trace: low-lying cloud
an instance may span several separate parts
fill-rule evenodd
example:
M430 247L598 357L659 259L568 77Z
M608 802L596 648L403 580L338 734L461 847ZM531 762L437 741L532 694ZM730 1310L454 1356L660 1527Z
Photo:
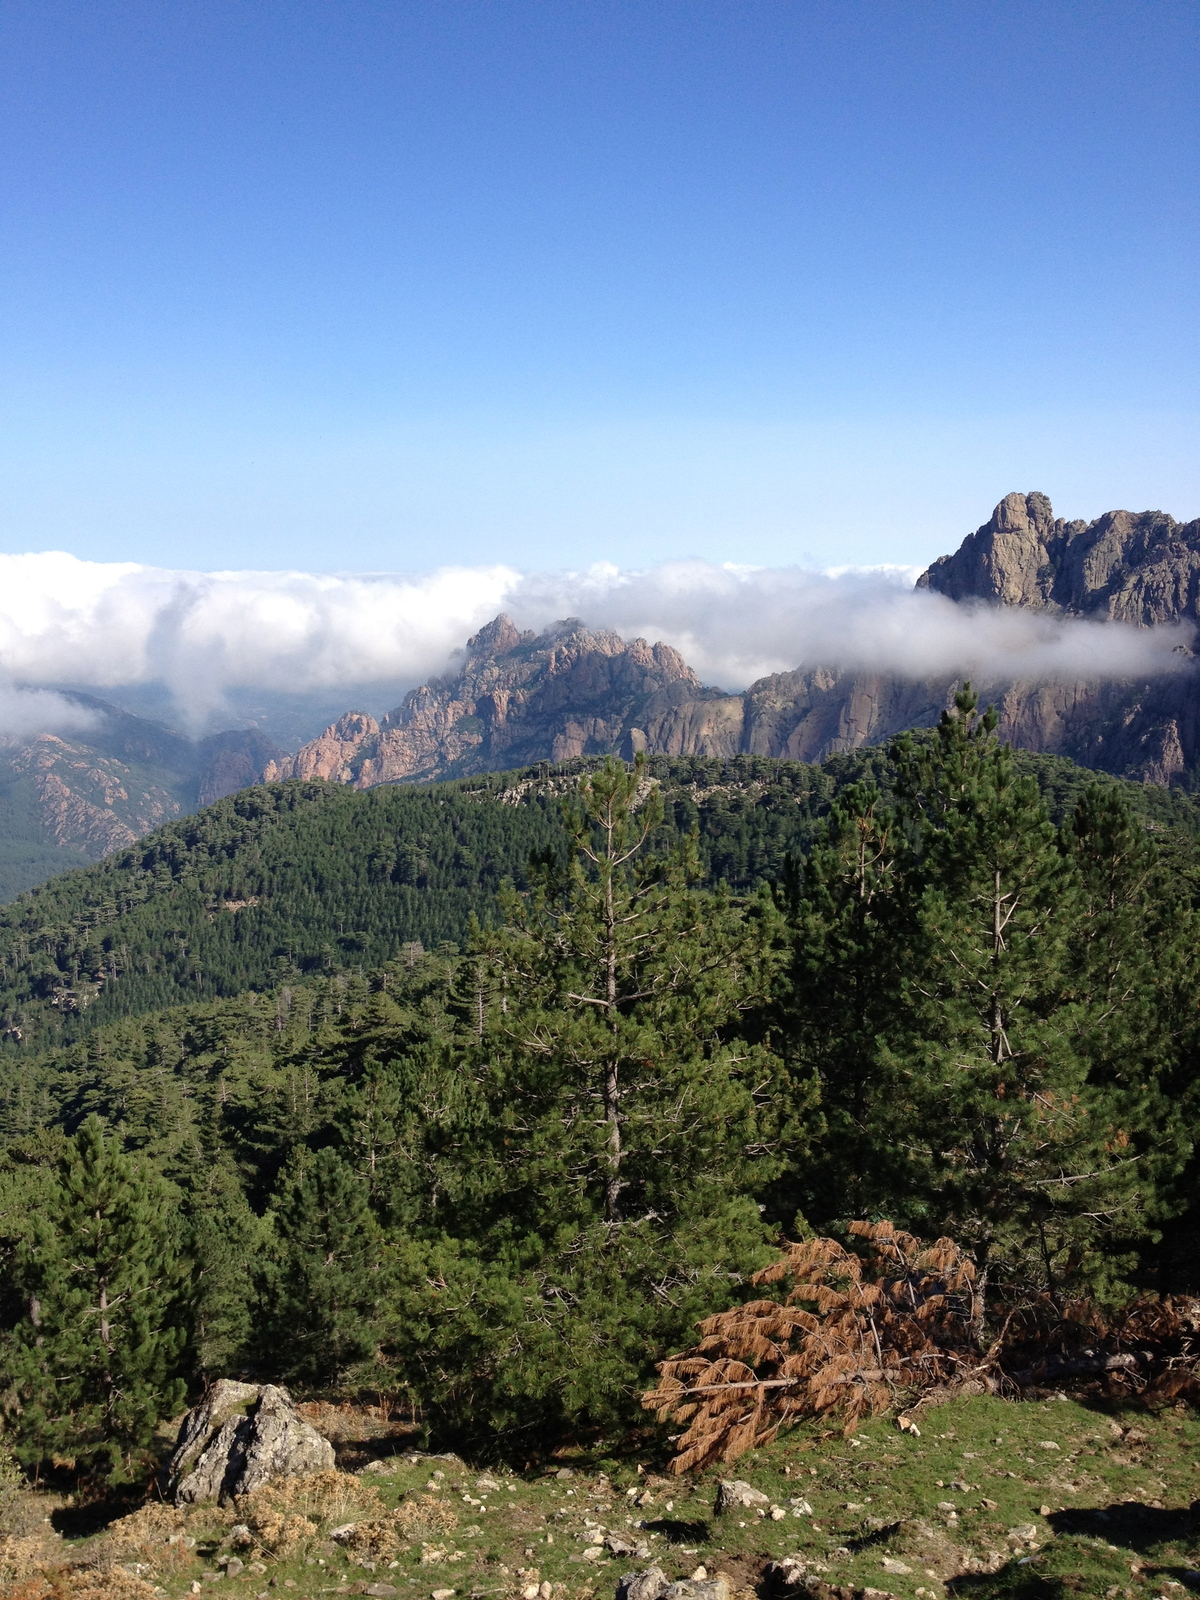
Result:
M105 687L153 683L165 684L193 723L211 715L231 689L312 694L386 683L398 692L447 669L469 634L504 609L522 626L540 629L565 616L676 646L705 681L736 690L771 672L822 665L920 678L968 675L987 683L1009 678L1143 677L1178 669L1191 628L1147 629L1059 618L1026 610L965 607L913 586L915 571L900 569L818 573L797 568L747 569L695 561L663 563L636 573L601 565L577 572L525 574L506 566L443 568L425 575L324 575L299 572L187 572L123 563L101 564L53 553L0 556L0 670L15 684ZM56 710L60 727L71 703L0 688L0 725L27 728Z

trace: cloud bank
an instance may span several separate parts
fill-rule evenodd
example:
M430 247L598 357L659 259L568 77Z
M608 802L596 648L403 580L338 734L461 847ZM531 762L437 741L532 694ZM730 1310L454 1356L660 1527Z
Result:
M578 572L524 573L507 566L444 568L425 575L325 575L294 571L203 573L82 560L61 552L0 556L0 671L16 684L106 687L163 683L193 723L211 714L231 689L313 694L386 683L398 692L447 669L468 636L502 609L536 630L566 616L675 645L705 681L735 690L770 672L824 665L918 678L969 675L983 682L1011 678L1142 677L1178 669L1191 628L1144 629L1052 617L1031 611L965 607L912 586L916 571L896 568L818 573L797 568L749 569L697 561L663 563L640 572L599 565ZM31 712L25 728L54 712L69 718L70 702L43 701L0 687L0 730Z

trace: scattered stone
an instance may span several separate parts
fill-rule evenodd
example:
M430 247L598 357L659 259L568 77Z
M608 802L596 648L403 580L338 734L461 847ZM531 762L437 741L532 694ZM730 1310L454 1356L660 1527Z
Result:
M964 1494L970 1492L972 1485L961 1479L955 1479L950 1482L949 1486L953 1491Z
M773 1505L770 1510L771 1519L775 1521L779 1521L786 1518L787 1513L781 1506Z
M1060 1447L1058 1443L1054 1441L1045 1440L1040 1442L1040 1448L1047 1451L1059 1451Z
M351 1522L339 1526L329 1531L328 1537L340 1544L349 1542L357 1526L357 1522Z
M911 1574L912 1569L904 1562L892 1557L884 1556L881 1561L884 1570L892 1575L907 1575Z
M431 1592L431 1600L451 1600L457 1591L450 1589L440 1589Z
M564 1467L555 1472L555 1476L558 1481L567 1481L573 1479L575 1475L572 1469Z
M499 1491L501 1487L500 1483L490 1476L485 1475L478 1478L475 1486L478 1491L489 1492L494 1492Z
M179 1505L215 1500L224 1505L276 1479L334 1469L334 1446L298 1415L287 1390L274 1385L254 1386L221 1379L184 1419L167 1474L168 1492Z
M957 1508L955 1504L951 1502L942 1501L937 1503L937 1509L945 1513L956 1512Z
M801 1497L794 1497L788 1501L794 1517L810 1516L814 1515L811 1503Z
M1048 1504L1042 1504L1039 1508L1039 1515L1046 1518L1052 1514L1052 1507Z
M233 1578L239 1575L244 1569L245 1564L238 1556L230 1556L225 1563L225 1572L228 1577Z
M662 1600L731 1600L731 1586L727 1578L720 1577L705 1581L684 1580L671 1584L664 1592Z
M582 1552L582 1559L589 1562L596 1562L607 1558L607 1552L602 1544L597 1545L591 1545Z
M381 1600L387 1600L387 1597L394 1596L398 1592L396 1586L380 1582L376 1582L364 1586L361 1592L367 1595L377 1597Z
M639 1541L632 1543L617 1534L607 1533L603 1540L603 1544L612 1555L621 1558L648 1559L651 1553L649 1545L644 1541Z
M617 1584L616 1600L659 1600L671 1584L662 1570L658 1565L653 1565L641 1572L632 1572L622 1575Z
M715 1505L715 1513L720 1514L731 1510L743 1508L766 1507L770 1504L769 1497L742 1480L721 1480L718 1484Z
M708 1575L707 1570L703 1565L699 1565L690 1576L689 1582L704 1582L708 1580Z
M259 1575L266 1573L267 1569L264 1563L260 1561L252 1561L249 1565L247 1570Z
M998 1509L998 1503L984 1496L980 1502L981 1508L985 1510L993 1510Z

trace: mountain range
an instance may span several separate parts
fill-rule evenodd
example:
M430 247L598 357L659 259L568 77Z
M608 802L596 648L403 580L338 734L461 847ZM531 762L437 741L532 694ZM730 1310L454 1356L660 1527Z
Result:
M705 687L675 649L590 628L571 618L537 635L521 631L503 614L470 639L460 671L414 690L382 721L350 711L291 757L271 762L266 778L320 778L357 787L464 776L540 760L560 761L610 751L721 758L747 753L819 763L830 755L884 742L906 728L934 724L958 686L955 678L911 679L832 668L765 676L740 694ZM1057 520L1045 495L1013 493L953 555L939 558L918 583L963 605L987 604L1142 625L1200 621L1200 520L1181 525L1164 512L1110 512L1090 523ZM1141 781L1170 784L1189 780L1200 754L1196 673L1189 667L1153 679L998 680L977 685L983 699L997 705L1002 735L1022 749L1069 756L1084 765Z
M89 695L67 691L94 719L88 730L67 737L45 732L0 748L0 900L12 896L68 866L99 859L168 821L259 781L320 779L365 790L382 784L430 782L614 752L721 759L744 754L813 762L885 742L906 728L933 725L954 694L956 677L915 679L832 667L772 674L736 694L705 686L676 649L566 619L539 633L523 631L502 614L470 638L456 672L418 687L382 719L351 709L290 755L256 727L192 738ZM963 606L992 606L1143 626L1200 622L1200 520L1181 524L1164 512L1109 512L1091 522L1057 519L1045 494L1009 494L955 552L932 563L917 584ZM1191 787L1200 772L1200 703L1195 667L1186 659L1178 672L1151 678L1001 679L975 684L983 700L997 705L1003 737L1026 751L1067 756L1082 765L1146 783Z

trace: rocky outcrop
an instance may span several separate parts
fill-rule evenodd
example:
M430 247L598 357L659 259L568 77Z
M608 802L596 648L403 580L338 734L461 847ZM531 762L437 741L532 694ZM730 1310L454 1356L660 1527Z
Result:
M522 632L503 614L469 640L459 674L417 688L379 724L362 712L349 712L294 756L269 765L265 778L322 778L363 788L386 782L428 780L520 766L540 760L560 761L613 750L629 755L642 748L660 749L664 738L695 743L694 725L704 725L705 708L731 699L705 688L674 648L637 639L627 642L611 631L593 631L572 618L541 634Z
M298 1415L287 1390L273 1385L257 1386L221 1379L185 1418L167 1472L167 1493L180 1505L214 1500L225 1505L275 1479L329 1470L334 1466L334 1446Z
M1045 494L1010 493L999 503L988 522L966 538L956 553L939 558L920 578L917 584L959 601L979 600L1149 626L1178 621L1200 622L1200 519L1181 525L1163 511L1111 511L1090 523L1057 519Z

